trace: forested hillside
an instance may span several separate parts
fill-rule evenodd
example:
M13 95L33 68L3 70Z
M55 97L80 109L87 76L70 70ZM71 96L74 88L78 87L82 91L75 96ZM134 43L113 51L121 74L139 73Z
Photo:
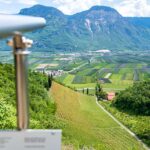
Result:
M145 18L139 19L135 18L126 18L122 16L114 9L109 7L101 6L94 6L90 9L70 16L64 14L59 10L55 8L40 5L36 5L30 8L22 9L20 12L21 15L27 15L44 17L47 21L47 25L44 29L36 31L28 35L35 41L33 50L44 51L67 51L96 50L100 49L121 50L149 50L150 48L149 44L150 40L150 29L148 24L149 18ZM141 26L144 22L145 26Z
M55 117L55 113L56 107L52 100L48 95L47 89L48 85L47 84L47 76L43 75L39 73L29 72L29 89L30 109L30 128L36 128L43 129L41 128L47 129L52 128L56 128L62 123ZM15 84L14 80L15 80L13 65L4 64L0 64L0 129L15 129L16 127L16 103L15 88Z

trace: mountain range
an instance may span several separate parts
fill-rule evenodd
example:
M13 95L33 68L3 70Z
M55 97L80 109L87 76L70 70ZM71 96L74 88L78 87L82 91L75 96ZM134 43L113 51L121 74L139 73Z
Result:
M115 9L109 7L103 6L94 6L88 10L72 15L65 15L59 10L55 8L41 5L36 5L30 8L22 9L19 14L22 15L27 15L44 17L46 19L47 23L46 27L42 29L26 34L36 42L34 42L33 51L80 51L104 49L117 50L150 50L150 18L126 17L121 16Z

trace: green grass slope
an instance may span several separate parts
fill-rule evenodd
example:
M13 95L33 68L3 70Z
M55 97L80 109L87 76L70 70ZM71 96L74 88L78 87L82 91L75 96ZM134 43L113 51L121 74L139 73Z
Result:
M97 106L95 102L95 98L75 92L68 88L62 86L56 83L53 83L53 85L51 89L51 94L53 97L56 103L57 107L57 114L60 118L66 122L66 124L63 129L63 142L65 149L67 145L68 145L70 149L84 149L82 148L101 150L141 150L143 149L141 145L138 141L132 137L113 120L101 109Z

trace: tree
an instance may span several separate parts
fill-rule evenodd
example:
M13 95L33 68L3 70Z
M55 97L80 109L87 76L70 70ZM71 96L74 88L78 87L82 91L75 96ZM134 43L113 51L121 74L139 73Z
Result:
M89 95L89 89L87 87L87 95Z
M101 83L97 83L95 89L95 94L98 100L106 99L107 94L104 92L100 84Z
M83 92L84 95L84 87L82 92Z
M51 88L52 84L52 80L53 78L52 74L50 75L48 75L48 89Z
M121 110L123 110L127 112L133 113L137 115L150 115L150 85L150 81L144 81L142 82L138 82L134 83L133 87L131 87L125 90L120 92L116 97L115 101L113 103L114 106Z

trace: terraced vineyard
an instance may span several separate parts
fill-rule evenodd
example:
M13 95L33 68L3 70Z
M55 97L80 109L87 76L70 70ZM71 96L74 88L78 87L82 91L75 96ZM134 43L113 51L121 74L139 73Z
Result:
M60 118L66 122L66 124L63 129L63 144L65 148L64 149L68 147L71 149L81 149L85 148L89 149L106 150L142 150L143 148L140 143L139 143L123 129L111 118L101 109L96 105L95 101L95 97L92 97L75 92L68 88L62 86L54 82L51 90L51 94L57 105L57 114Z

